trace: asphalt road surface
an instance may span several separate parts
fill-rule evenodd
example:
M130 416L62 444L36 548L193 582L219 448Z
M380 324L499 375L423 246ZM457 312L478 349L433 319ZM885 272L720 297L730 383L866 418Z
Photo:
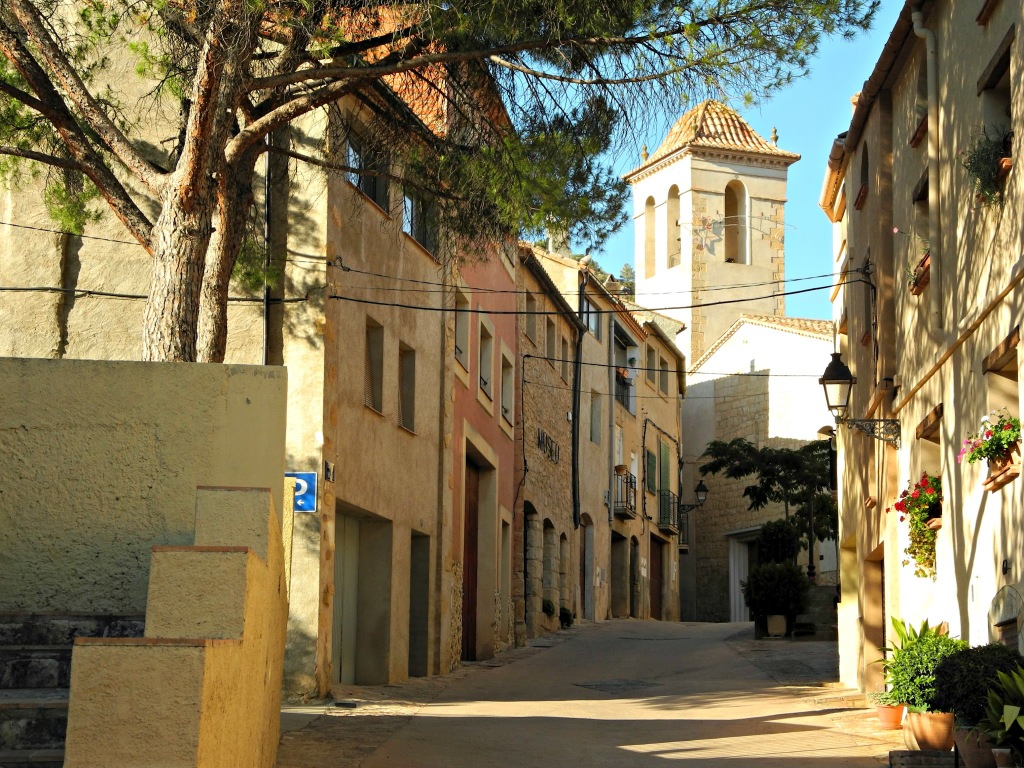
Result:
M579 766L665 767L681 760L708 767L812 768L877 768L891 749L902 748L891 732L881 732L857 695L841 690L836 683L836 642L753 640L751 624L706 624L619 620L575 628L444 677L414 680L402 685L335 690L336 704L286 712L278 768L443 768Z

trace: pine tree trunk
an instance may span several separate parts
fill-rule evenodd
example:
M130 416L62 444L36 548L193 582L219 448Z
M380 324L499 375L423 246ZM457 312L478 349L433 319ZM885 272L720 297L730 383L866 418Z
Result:
M153 270L150 290L144 315L143 332L143 361L182 361L191 362L196 360L196 337L200 293L203 277L205 256L210 238L212 205L193 198L189 200L183 195L176 195L174 200L166 200L152 233Z
M228 329L228 301L231 277L246 235L246 219L253 205L252 183L255 164L260 152L252 150L240 159L239 164L222 174L218 186L218 224L212 236L206 259L200 299L197 346L198 361L222 363L225 359Z

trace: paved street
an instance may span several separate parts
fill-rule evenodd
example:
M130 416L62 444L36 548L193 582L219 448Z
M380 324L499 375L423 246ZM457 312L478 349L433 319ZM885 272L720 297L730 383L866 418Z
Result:
M340 705L287 709L278 768L442 768L567 765L655 767L671 760L712 767L756 764L764 768L812 766L816 768L875 767L886 761L888 750L902 748L898 735L877 730L874 714L861 708L860 698L827 682L836 679L835 642L754 641L750 624L692 624L620 620L578 627L487 662L469 665L450 676L415 680L403 685L335 690Z

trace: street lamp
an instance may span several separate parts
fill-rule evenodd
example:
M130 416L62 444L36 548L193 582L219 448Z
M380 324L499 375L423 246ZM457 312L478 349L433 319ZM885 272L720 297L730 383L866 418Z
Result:
M694 491L696 499L696 503L690 504L680 502L678 506L679 514L679 546L681 551L688 551L689 544L688 537L688 518L689 512L703 505L706 501L708 493L708 489L703 480L700 480Z
M848 428L856 428L874 438L889 443L898 449L900 440L900 421L893 419L855 419L846 417L853 385L856 381L849 368L841 359L841 353L835 351L819 382L824 388L827 406L832 413L837 424L846 424Z

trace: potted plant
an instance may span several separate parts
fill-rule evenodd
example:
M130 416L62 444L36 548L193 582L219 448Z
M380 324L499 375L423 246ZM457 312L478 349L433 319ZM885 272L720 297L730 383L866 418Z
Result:
M891 691L876 691L868 694L869 701L874 705L882 728L886 730L896 730L902 727L902 723L906 708L905 704L897 699Z
M1021 423L1019 418L1011 416L1006 408L994 412L983 418L977 432L969 434L964 440L958 458L960 463L966 460L969 464L983 459L988 461L989 474L984 483L987 490L996 491L1020 475L1020 451Z
M920 749L950 750L953 745L953 712L940 712L936 704L935 671L941 661L956 652L968 647L965 641L955 639L929 628L913 640L893 649L892 658L886 661L886 677L892 695L907 704L907 719L904 729L908 728Z
M920 636L934 631L926 619L918 629L893 616L891 622L896 641L891 645L880 649L885 655L878 661L882 666L887 686L891 684L888 673L888 665L898 650L917 640ZM886 691L869 693L869 698L875 706L880 721L884 728L897 729L901 727L906 710L906 704L898 691L886 690Z
M805 610L810 584L803 570L792 562L785 563L765 563L754 567L750 572L747 580L741 582L744 599L756 623L767 624L771 616L782 617L782 634L787 634L796 616ZM778 629L778 619L772 621L772 629Z
M1007 138L1011 135L1004 128L993 126L983 126L974 135L968 147L960 152L960 162L972 180L976 200L980 205L985 206L1002 202L1001 173L1003 177L1009 168L1001 168L1000 161L1009 155Z
M1014 764L1024 763L1024 715L1020 714L1024 711L1024 667L1018 665L1012 672L997 672L997 681L988 689L985 713L978 727L985 730L997 748L1009 749L1012 755Z
M902 562L908 566L913 559L915 575L921 577L935 577L935 543L938 529L941 525L941 504L942 500L941 477L924 472L917 482L902 492L894 507L900 515L899 520L908 524L909 538L909 546L903 551L911 558Z
M999 672L1010 673L1024 662L1024 657L1016 650L997 642L958 651L941 661L935 671L935 692L934 704L937 709L953 712L955 721L954 738L960 753L967 768L995 768L991 750L993 745L979 725L985 717L988 689L997 683Z
M780 519L766 522L762 525L757 538L757 554L759 563L775 563L794 562L800 549L800 535L793 523L781 517Z
M930 247L928 239L895 227L892 233L910 236L915 242L917 249L912 256L908 265L905 269L904 273L910 293L914 295L920 295L930 282Z

